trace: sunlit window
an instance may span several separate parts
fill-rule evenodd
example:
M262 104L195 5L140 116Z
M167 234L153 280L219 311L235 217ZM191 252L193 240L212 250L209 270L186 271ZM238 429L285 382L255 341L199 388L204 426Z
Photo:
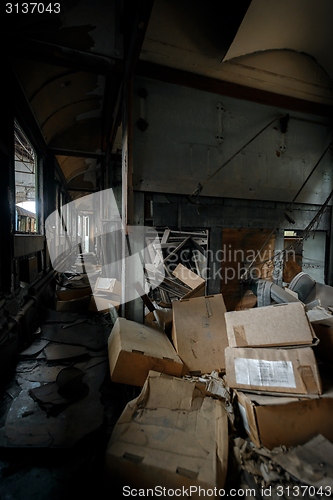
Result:
M37 159L35 151L20 126L15 121L15 136L14 140L15 154L15 201L16 213L15 228L17 232L32 233L37 233L37 210L36 206L37 190Z

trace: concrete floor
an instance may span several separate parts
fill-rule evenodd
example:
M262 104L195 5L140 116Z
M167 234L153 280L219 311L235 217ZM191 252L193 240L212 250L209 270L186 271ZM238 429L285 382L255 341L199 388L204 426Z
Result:
M0 397L0 499L5 500L57 500L95 498L102 499L111 497L104 492L108 482L104 475L104 453L114 425L126 403L136 395L134 387L115 384L110 381L107 356L107 337L113 325L107 317L79 314L72 317L50 310L49 320L40 326L40 331L28 349L18 354L15 364L2 382ZM67 406L41 405L31 397L31 389L48 384L51 388L56 374L66 366L78 366L84 373L84 379L89 388L88 394ZM85 355L74 357L63 359L57 354L60 359L52 359L56 348L56 353L63 347L68 350L68 342L86 350ZM39 352L38 346L45 344L51 338L46 348Z

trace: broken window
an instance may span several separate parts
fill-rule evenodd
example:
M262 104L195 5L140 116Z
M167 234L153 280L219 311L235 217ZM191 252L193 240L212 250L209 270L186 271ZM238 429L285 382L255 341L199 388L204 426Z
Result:
M34 149L18 123L15 120L14 127L15 176L15 229L17 232L32 233L37 233L36 197L37 191L37 157Z

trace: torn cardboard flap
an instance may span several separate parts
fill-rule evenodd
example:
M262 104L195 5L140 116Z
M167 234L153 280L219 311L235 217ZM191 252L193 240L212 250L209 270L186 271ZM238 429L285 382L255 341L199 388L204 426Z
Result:
M205 281L202 277L195 273L185 266L183 264L179 263L175 269L172 272L173 275L185 284L192 290L200 288L202 290L204 289ZM203 293L204 295L204 290Z
M333 438L332 416L333 412L333 387L331 384L324 393L313 398L273 396L251 393L234 390L245 429L253 442L258 447L262 446L271 449L281 446L291 447L303 444L320 432L332 442Z
M308 347L294 348L282 349L284 348L239 348L227 347L225 352L226 360L226 376L227 382L230 388L240 388L248 391L254 390L258 391L297 394L302 395L321 394L322 390L321 380L315 356L312 348Z
M179 409L188 411L192 409L195 399L199 396L199 392L196 388L196 384L194 383L188 384L188 380L167 375L151 370L148 372L149 382L149 390L141 392L141 396L138 397L137 405L141 407L143 404L146 409L167 408L173 410Z
M274 461L293 476L307 485L317 490L318 495L331 496L331 492L333 487L333 444L320 433L306 443L286 452L278 453L272 455L272 460Z
M183 362L177 354L171 342L165 333L158 330L139 323L118 317L113 327L108 340L108 346L110 373L111 381L142 387L150 370L154 370L171 375L180 376L183 370Z
M226 309L222 294L195 298L187 300L173 301L173 307L172 339L176 350L191 374L198 375L215 371L225 371L225 348L228 344L225 321L225 315Z
M315 334L308 318L303 304L299 302L293 302L291 303L285 303L236 311L228 311L225 315L226 326L229 345L232 347L260 347L316 345L319 341Z
M206 397L196 390L195 383L184 380L176 380L172 377L150 372L140 395L126 406L114 428L106 452L106 469L111 478L121 478L125 484L134 484L136 488L153 487L157 485L171 488L195 485L205 488L223 488L226 476L228 457L228 418L221 401ZM170 399L164 398L162 407L157 406L164 390L173 395ZM193 498L200 498L194 494Z

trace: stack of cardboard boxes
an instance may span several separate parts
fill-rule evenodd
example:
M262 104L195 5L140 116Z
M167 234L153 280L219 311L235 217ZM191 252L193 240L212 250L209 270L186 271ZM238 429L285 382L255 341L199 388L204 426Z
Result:
M121 318L117 319L109 338L109 362L112 381L141 387L139 396L127 404L112 433L106 454L107 473L125 483L140 487L165 486L171 488L192 486L192 498L200 497L198 488L223 488L228 462L228 408L225 390L231 397L234 408L238 408L246 431L254 444L270 449L283 445L288 447L303 444L319 433L333 441L331 418L333 410L333 387L323 388L323 381L315 353L318 342L302 302L295 302L227 312L222 294L185 298L172 302L172 327L169 333ZM213 385L206 380L214 373ZM220 391L219 380L225 384Z
M254 443L258 446L262 445L270 449L283 445L288 447L302 444L315 435L320 433L329 439L333 439L333 433L330 423L333 406L333 389L329 388L323 392L323 386L315 351L318 342L308 318L303 303L280 304L240 311L230 311L225 314L229 346L226 350L226 379L229 387L234 390L245 429Z
M200 487L215 492L212 498L218 498L217 490L223 488L228 464L228 418L225 404L219 393L218 378L214 379L215 385L199 379L195 376L225 371L225 359L224 352L227 345L227 336L224 316L226 311L222 294L174 301L172 310L173 316L171 335L153 328L124 319L118 318L111 332L108 346L111 381L142 387L140 395L127 404L113 431L106 453L106 468L112 478L139 487L191 488L191 498L200 498Z

